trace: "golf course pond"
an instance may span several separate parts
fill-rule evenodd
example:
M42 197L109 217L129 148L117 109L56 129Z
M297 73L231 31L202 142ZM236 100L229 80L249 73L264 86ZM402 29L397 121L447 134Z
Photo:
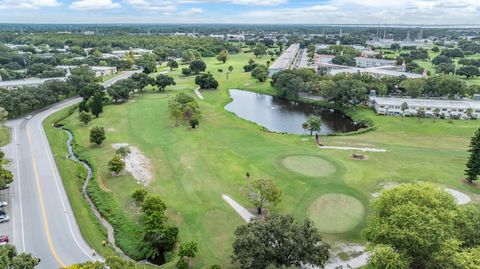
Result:
M225 106L226 110L234 113L239 117L256 123L268 129L269 131L293 134L304 134L305 130L302 128L302 124L312 116L317 116L321 118L322 124L320 134L344 133L358 130L363 126L354 122L351 118L339 111L309 104L286 100L278 97L241 90L231 89L229 92L233 101Z

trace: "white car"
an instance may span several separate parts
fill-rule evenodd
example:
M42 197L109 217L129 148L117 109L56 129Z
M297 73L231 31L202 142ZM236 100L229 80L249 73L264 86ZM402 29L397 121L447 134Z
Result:
M0 201L0 208L3 207L7 206L8 204L8 202L4 201Z
M10 219L10 217L6 215L0 215L0 223L5 223L9 221Z
M27 120L31 119L32 117L32 115L28 115L24 118Z

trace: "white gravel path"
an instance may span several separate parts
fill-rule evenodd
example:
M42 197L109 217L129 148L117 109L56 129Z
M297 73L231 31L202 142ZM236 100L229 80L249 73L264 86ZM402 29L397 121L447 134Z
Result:
M365 152L384 152L388 151L386 149L372 148L353 147L334 146L319 146L319 148L324 149L328 149L347 150L353 150Z
M204 100L204 98L202 94L201 94L199 90L201 88L199 87L198 87L194 89L195 94L202 100Z
M334 269L339 267L348 268L358 268L363 266L368 263L369 253L365 251L365 246L358 245L353 249L347 246L343 251L349 251L364 252L358 256L347 261L343 261L336 256L332 256L329 261L329 263L325 267L325 269ZM222 197L246 222L248 222L256 217L227 195L223 194ZM321 268L309 266L305 266L306 268L315 269L319 269Z
M448 188L446 188L445 191L452 195L455 199L458 205L463 205L467 204L471 202L471 198L466 194L456 190Z

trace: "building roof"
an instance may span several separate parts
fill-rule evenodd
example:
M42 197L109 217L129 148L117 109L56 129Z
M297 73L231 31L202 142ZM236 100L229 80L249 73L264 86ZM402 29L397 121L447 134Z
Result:
M93 70L109 70L114 69L117 67L105 66L87 66L89 67ZM74 65L59 65L55 67L57 68L64 69L73 69L81 67L81 64L80 66Z
M269 69L274 70L282 70L289 69L300 47L301 46L297 43L290 45L282 54L279 58L270 65Z
M344 73L359 73L375 75L384 76L395 76L393 77L405 76L408 78L419 78L424 77L420 74L405 72L403 72L381 68L368 68L352 67L335 65L323 64L321 65L323 66L330 67L328 66L337 67L341 67L343 68L334 69L330 70L330 74L335 75L335 74Z
M401 98L379 97L370 97L370 101L375 101L375 103L379 105L392 106L400 106L404 103L408 103L408 106L415 107L453 108L462 109L469 108L476 109L480 109L480 101L466 100L449 100L427 99L417 99Z
M31 86L41 85L47 81L52 80L58 80L65 81L67 77L58 77L56 78L42 78L44 79L36 78L31 78L27 79L15 80L1 81L0 84L0 88L10 88L14 87Z

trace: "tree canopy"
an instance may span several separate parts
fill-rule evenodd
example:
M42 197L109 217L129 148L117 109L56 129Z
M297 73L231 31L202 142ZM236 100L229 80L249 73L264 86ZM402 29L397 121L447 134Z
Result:
M432 185L424 183L415 184L404 184L389 190L384 190L379 198L372 203L372 213L363 232L364 237L371 243L372 256L369 263L375 268L391 268L386 266L390 264L393 268L413 268L418 269L453 268L444 264L460 257L465 258L463 262L474 263L476 258L467 255L476 251L474 248L479 247L479 234L474 227L480 224L480 217L475 216L480 210L477 206L464 208L456 205L452 195ZM458 242L456 247L452 249L451 242Z
M322 268L325 264L329 257L329 245L323 242L320 234L311 220L307 219L302 222L304 223L297 224L292 216L273 215L265 218L265 220L254 219L247 224L239 226L235 232L235 241L233 245L233 251L232 262L238 263L241 269L253 268L264 269L273 266L277 268L288 267L300 267L304 265L310 265Z

